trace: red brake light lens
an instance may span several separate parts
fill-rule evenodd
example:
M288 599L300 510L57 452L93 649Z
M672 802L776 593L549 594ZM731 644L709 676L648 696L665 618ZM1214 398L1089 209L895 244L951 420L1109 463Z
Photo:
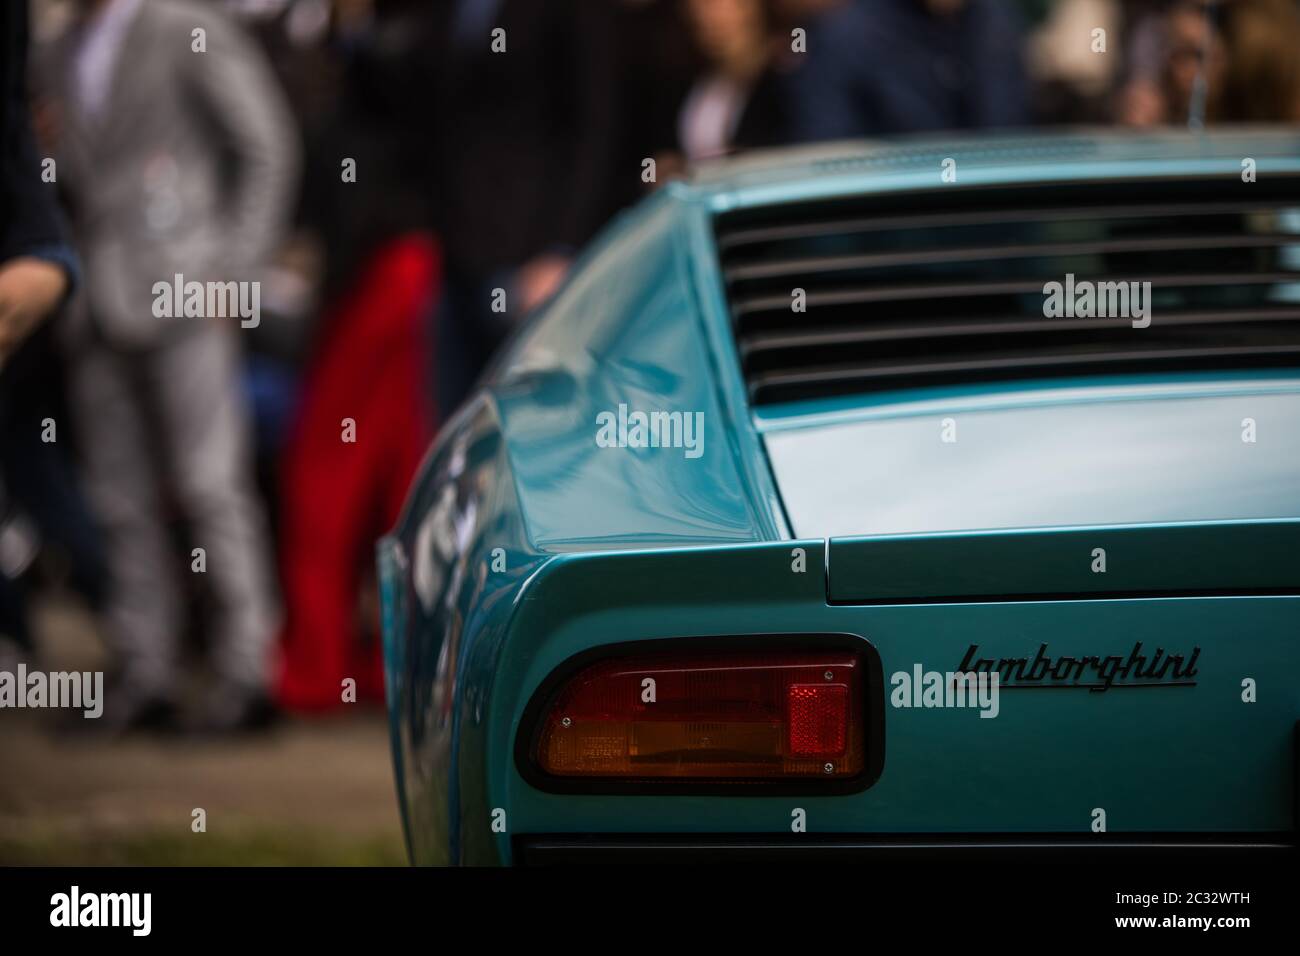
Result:
M860 657L848 651L650 655L605 661L587 667L565 682L544 713L534 752L535 763L545 773L556 777L713 779L722 781L853 778L865 767L864 670Z
M788 750L792 755L832 757L844 753L849 719L849 697L847 684L792 684L788 689Z

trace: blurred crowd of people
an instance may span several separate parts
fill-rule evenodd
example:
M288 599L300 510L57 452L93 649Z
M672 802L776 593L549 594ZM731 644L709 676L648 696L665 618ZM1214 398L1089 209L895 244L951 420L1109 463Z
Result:
M1292 0L474 0L40 0L6 5L3 72L4 157L0 297L0 663L31 654L30 594L51 581L79 592L97 613L116 665L103 728L184 725L203 733L263 726L277 710L322 712L382 694L372 562L374 540L392 524L424 449L515 325L561 284L577 253L615 212L697 163L752 148L856 137L1072 124L1185 127L1232 122L1300 122L1300 4ZM257 282L261 312L251 321L160 310L155 284ZM201 693L186 691L195 650L205 651Z

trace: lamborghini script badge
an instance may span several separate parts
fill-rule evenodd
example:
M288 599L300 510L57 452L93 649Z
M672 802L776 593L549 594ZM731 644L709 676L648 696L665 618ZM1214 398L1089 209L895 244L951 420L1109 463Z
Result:
M1196 686L1196 665L1201 649L1197 645L1186 658L1180 654L1167 654L1161 646L1150 656L1144 653L1142 642L1137 642L1127 656L1049 656L1047 643L1042 643L1035 657L1000 658L980 657L978 644L971 644L957 671L962 672L998 672L1002 689L1052 688L1057 689L1085 688L1095 692L1103 692L1114 687Z

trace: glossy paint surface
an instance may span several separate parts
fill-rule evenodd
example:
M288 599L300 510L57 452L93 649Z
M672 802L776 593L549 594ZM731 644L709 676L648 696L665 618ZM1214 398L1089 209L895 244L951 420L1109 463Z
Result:
M1300 377L1270 376L1248 380L1223 380L1209 374L1176 382L1150 380L1099 389L1053 381L1019 391L992 406L969 393L918 396L834 417L818 414L815 404L803 422L793 409L763 432L769 458L795 533L805 537L912 533L979 529L1280 518L1296 515L1300 493ZM1254 441L1242 441L1245 422L1254 422Z
M414 486L400 524L380 546L389 706L398 794L415 863L510 863L515 835L571 832L788 832L792 806L807 809L810 832L1087 832L1093 808L1105 807L1111 831L1276 831L1292 826L1292 736L1299 711L1300 599L1293 595L921 603L882 606L828 601L827 536L943 528L1039 525L1037 543L1075 548L1066 525L1146 525L1254 517L1297 518L1295 450L1299 372L1095 379L844 399L751 410L746 402L711 234L711 215L725 208L879 190L938 188L941 158L958 158L959 185L1218 171L1236 177L1241 156L1256 157L1260 171L1300 168L1300 135L1248 135L1215 139L1090 137L843 147L727 165L692 184L668 187L617 222L586 252L570 282L512 343L476 399L444 430ZM1137 690L1008 691L996 720L962 709L886 709L884 769L878 783L860 793L831 797L621 797L544 793L526 783L515 764L515 743L528 699L553 670L574 654L613 643L758 633L848 633L876 646L888 676L914 667L954 670L972 643L998 657L1032 654L1046 641L1055 655L1127 654L1136 642L1200 652L1196 685ZM703 414L704 442L698 458L679 448L603 448L597 442L597 416L619 408ZM933 486L919 437L947 407L970 419L952 481ZM1229 444L1253 406L1262 430L1251 461L1210 454L1192 422L1219 422ZM859 510L826 506L836 494L853 496L864 474L872 479ZM1094 455L1074 451L1051 424L1066 418ZM1143 449L1154 440L1175 454L1180 471ZM1261 682L1257 703L1242 702L1244 678ZM818 464L795 472L801 453ZM1150 414L1165 430L1143 432ZM1011 549L1006 560L1040 561Z
M914 670L955 671L973 643L984 657L1033 656L1045 642L1051 655L1128 655L1139 641L1148 656L1157 648L1186 655L1199 646L1195 686L1003 691L998 717L984 720L972 709L885 708L885 763L878 783L859 794L824 797L611 797L541 793L518 776L509 748L519 727L522 703L489 724L490 797L511 808L517 833L630 832L788 832L792 806L807 809L810 832L1088 832L1094 807L1106 809L1110 831L1284 831L1292 821L1292 735L1300 704L1300 689L1285 677L1300 658L1296 634L1300 597L1264 597L1002 602L883 606L827 605L820 540L755 547L565 558L546 567L501 659L496 692L525 700L546 675L575 653L617 640L772 633L851 633L873 644L881 656L888 693L893 675ZM1243 704L1241 679L1253 675L1269 693L1253 704ZM806 574L791 573L791 550L803 546L811 563ZM510 844L503 838L497 848L503 860Z
M650 545L753 541L776 535L774 510L755 504L756 489L736 454L735 427L719 399L714 368L686 266L688 236L679 199L666 195L643 210L632 234L595 253L552 306L565 321L541 321L522 337L503 364L492 389L505 437L531 542L543 552ZM623 414L663 412L690 416L699 426L692 448L603 447L596 442L601 415L617 418Z

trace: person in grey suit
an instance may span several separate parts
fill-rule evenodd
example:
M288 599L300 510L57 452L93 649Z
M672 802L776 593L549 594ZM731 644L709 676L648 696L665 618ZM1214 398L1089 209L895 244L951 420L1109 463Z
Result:
M212 669L216 678L190 723L202 729L219 731L259 724L268 714L269 657L279 615L266 529L252 481L250 418L239 387L239 331L260 321L257 270L280 236L296 186L298 145L295 127L273 75L252 42L212 7L184 0L81 0L79 20L52 48L46 65L59 113L58 174L70 197L76 240L85 264L84 292L68 321L72 407L85 461L88 492L104 530L109 576L105 632L119 664L102 721L117 730L175 718L180 636L184 620L182 574L204 572L213 598ZM188 554L174 547L166 503L174 500L192 538Z

